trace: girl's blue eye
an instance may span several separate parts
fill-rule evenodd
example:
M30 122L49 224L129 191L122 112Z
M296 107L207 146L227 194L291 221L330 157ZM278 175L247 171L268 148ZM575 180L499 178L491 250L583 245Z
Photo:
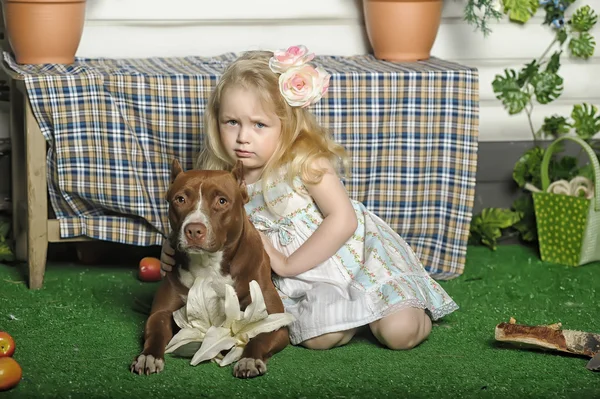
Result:
M266 125L262 123L258 122L257 124L256 122L256 126L260 129L264 128L265 126L266 128Z
M234 120L230 120L226 122L228 123L226 124L233 125L237 124L237 121Z

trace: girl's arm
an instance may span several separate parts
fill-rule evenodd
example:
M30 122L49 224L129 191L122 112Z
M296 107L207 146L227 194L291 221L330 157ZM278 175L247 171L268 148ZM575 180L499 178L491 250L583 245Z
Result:
M271 259L272 269L279 275L283 277L292 277L315 267L330 258L343 246L356 230L358 224L354 209L345 189L339 179L330 162L321 158L316 165L326 170L320 183L312 185L306 185L307 190L324 216L323 222L311 236L297 250L287 257L279 252L269 242L265 247Z

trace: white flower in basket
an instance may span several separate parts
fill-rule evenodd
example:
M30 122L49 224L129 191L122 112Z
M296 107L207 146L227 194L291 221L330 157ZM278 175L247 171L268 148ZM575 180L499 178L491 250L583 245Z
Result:
M295 321L294 317L286 313L268 314L261 289L258 283L254 279L250 283L250 293L252 301L242 312L237 295L233 287L227 284L218 285L209 278L197 278L189 291L186 305L175 312L173 316L176 323L181 329L170 341L167 345L165 353L170 353L183 357L192 357L190 364L194 366L204 361L211 359L223 367L240 359L245 345L254 337L259 334L276 330ZM220 352L225 350L230 350L224 357Z

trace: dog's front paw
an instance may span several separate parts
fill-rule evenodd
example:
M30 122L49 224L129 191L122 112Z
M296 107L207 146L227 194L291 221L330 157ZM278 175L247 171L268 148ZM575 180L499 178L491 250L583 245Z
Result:
M161 372L164 368L164 359L156 358L151 355L140 354L132 363L130 369L132 373L149 375L150 374L157 373Z
M251 378L265 374L267 370L267 366L263 361L259 359L247 358L242 358L235 364L233 372L235 377L242 378Z

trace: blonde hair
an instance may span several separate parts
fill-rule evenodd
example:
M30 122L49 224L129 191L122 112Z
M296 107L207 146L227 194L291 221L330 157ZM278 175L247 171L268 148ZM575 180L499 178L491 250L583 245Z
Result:
M313 114L305 108L293 107L288 104L280 93L279 88L278 75L269 69L269 60L274 54L268 51L251 51L243 54L226 69L209 98L204 117L204 143L194 168L217 170L232 170L235 161L230 158L221 143L219 131L219 109L222 95L226 88L233 86L255 91L260 97L264 107L273 111L281 121L281 133L279 143L273 155L266 165L261 176L263 185L267 184L267 180L275 175L282 166L287 165L286 179L294 188L293 179L299 176L304 183L314 184L320 182L325 171L318 168L314 162L321 158L329 159L338 173L348 174L348 157L344 148L332 140L329 134L317 121Z

